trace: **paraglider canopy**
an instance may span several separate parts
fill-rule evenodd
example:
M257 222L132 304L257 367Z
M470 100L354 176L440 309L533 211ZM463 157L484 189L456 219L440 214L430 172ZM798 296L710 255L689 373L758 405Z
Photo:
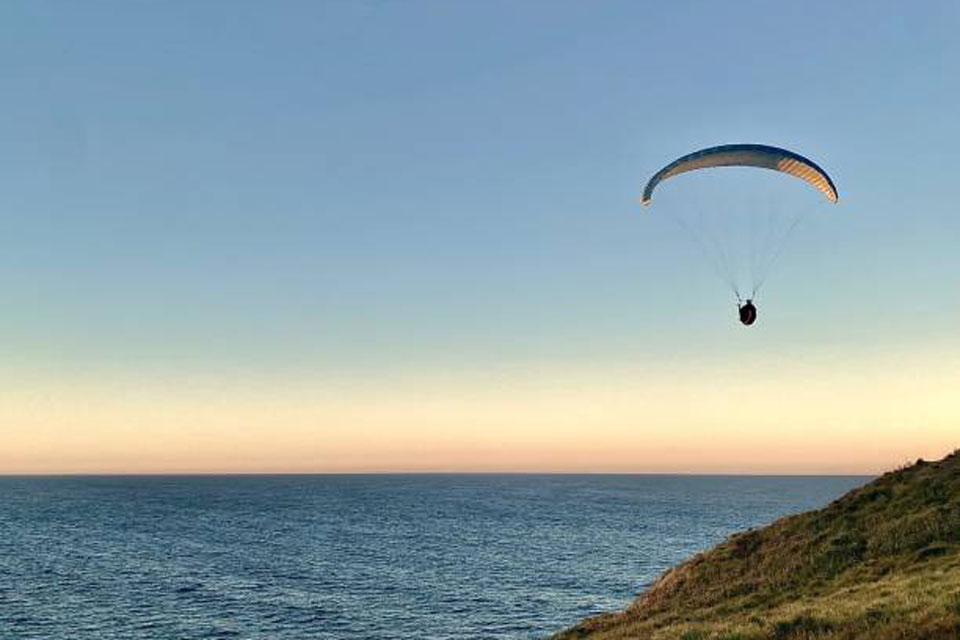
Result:
M681 157L657 172L648 182L644 190L641 202L645 206L650 206L653 192L659 183L671 177L691 171L707 168L733 166L765 168L794 176L803 180L820 191L833 203L838 202L838 193L830 176L814 162L800 155L782 148L757 144L732 144L706 148Z

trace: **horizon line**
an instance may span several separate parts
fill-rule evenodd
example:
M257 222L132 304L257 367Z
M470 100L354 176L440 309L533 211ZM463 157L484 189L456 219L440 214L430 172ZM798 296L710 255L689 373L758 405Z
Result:
M237 471L115 472L0 472L0 478L38 478L125 477L193 477L284 476L373 476L380 475L431 476L548 476L679 476L702 477L877 477L885 472L733 472L661 471L442 471L425 471L381 470L379 471Z

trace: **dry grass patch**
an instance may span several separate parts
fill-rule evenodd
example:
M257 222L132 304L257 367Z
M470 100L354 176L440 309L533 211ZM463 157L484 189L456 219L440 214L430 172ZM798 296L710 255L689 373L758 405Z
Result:
M780 520L762 529L745 532L669 571L624 612L591 618L553 637L557 640L584 638L595 640L647 639L652 640L830 640L849 639L894 640L960 638L960 456L956 453L936 463L923 462L891 472L833 502L826 508Z

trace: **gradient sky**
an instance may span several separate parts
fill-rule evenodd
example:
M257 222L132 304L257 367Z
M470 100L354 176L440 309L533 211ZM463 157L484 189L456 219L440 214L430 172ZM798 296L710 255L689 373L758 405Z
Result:
M955 196L960 126L960 6L953 2L902 3L636 2L49 2L25 0L0 7L0 472L482 471L874 472L920 457L941 457L960 444L960 223ZM696 148L733 141L787 146L816 160L835 177L841 205L803 224L763 295L760 322L749 330L737 325L729 293L700 260L689 239L663 216L640 214L637 200L647 176L671 159Z

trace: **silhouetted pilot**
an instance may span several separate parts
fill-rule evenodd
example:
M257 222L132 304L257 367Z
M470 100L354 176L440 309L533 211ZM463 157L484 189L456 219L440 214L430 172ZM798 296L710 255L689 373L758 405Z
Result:
M739 318L742 323L748 326L753 324L757 317L757 310L751 300L748 300L739 307Z

